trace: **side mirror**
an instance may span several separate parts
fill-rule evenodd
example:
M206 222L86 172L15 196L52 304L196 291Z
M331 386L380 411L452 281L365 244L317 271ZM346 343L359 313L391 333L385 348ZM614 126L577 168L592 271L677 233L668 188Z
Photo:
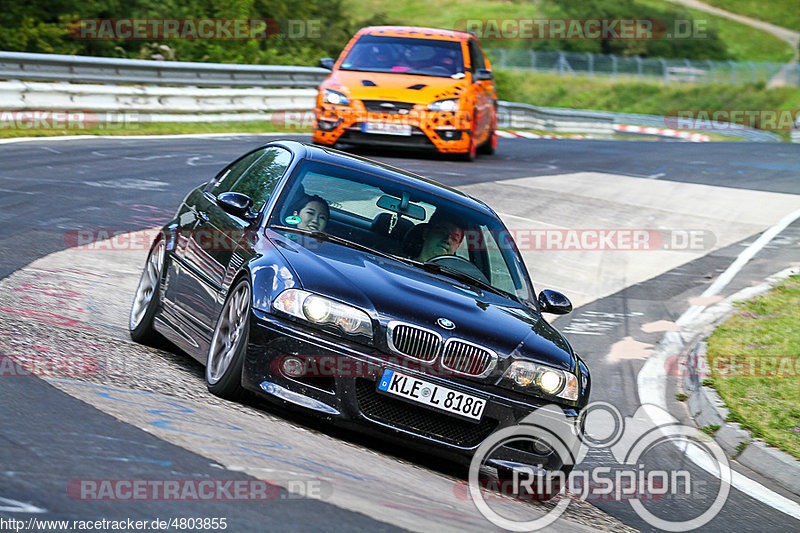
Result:
M538 299L538 303L542 312L562 315L571 312L573 308L569 299L561 293L547 289L540 292Z
M335 63L334 59L332 58L320 58L319 63L320 67L330 70L332 70Z
M491 71L487 69L479 69L475 72L474 79L476 81L493 80L493 75Z
M251 221L255 219L256 215L250 211L254 201L248 196L237 192L224 192L219 195L216 200L217 205L226 212L246 220Z

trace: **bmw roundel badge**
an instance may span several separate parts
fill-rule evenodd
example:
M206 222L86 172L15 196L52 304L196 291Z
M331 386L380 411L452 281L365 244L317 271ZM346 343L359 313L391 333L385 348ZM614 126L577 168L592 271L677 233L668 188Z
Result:
M449 330L451 330L455 328L455 324L450 320L446 318L438 318L437 320L437 324L444 329Z

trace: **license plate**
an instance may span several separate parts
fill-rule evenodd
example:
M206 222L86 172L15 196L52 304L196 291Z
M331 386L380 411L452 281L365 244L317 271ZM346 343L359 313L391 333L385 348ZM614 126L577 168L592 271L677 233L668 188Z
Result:
M364 122L362 125L362 132L367 133L409 136L412 134L411 124L400 124L377 122Z
M388 369L385 369L381 378L378 383L378 390L389 394L394 395L450 413L475 420L481 419L486 403L484 399L457 391Z

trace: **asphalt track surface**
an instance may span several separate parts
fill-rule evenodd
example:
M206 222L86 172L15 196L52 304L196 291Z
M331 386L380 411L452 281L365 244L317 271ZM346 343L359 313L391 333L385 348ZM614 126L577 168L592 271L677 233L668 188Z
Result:
M102 228L131 231L153 227L168 219L188 190L206 180L235 156L274 137L226 136L216 138L48 140L0 145L0 279L39 258L67 247L69 230ZM187 516L202 510L202 516L231 516L230 502L152 502L74 502L63 489L73 479L165 478L197 479L239 479L247 476L225 469L201 456L142 432L36 379L2 379L0 387L4 416L0 418L0 497L45 507L48 517L72 519ZM512 178L567 175L590 172L650 180L792 195L800 195L800 147L784 144L696 143L503 139L496 155L467 164L418 155L361 153L458 187L480 186ZM751 240L753 235L591 302L555 322L590 365L595 385L591 399L612 402L624 416L632 416L638 406L636 376L646 357L609 358L614 344L628 337L644 345L654 346L663 332L643 330L641 326L661 320L674 320L687 308L689 298L699 295ZM391 530L392 524L315 499L292 498L284 492L269 505L237 502L231 530L287 529L325 530L333 524L340 530ZM724 507L704 531L756 531L797 530L799 522L734 489ZM726 296L800 260L800 223L794 223L742 270L724 292ZM594 505L633 527L644 531L657 530L636 515L627 502L593 501ZM687 499L653 504L654 511L665 516L690 516L700 504ZM684 468L701 477L694 467L666 451L659 458L668 468ZM799 501L756 473L733 467L786 497ZM582 467L602 466L609 458L601 451L588 456ZM424 459L389 449L403 459L436 468ZM673 400L670 412L686 421L685 407ZM0 517L28 517L23 513L13 513L0 505ZM358 441L359 445L382 448L382 444ZM165 457L161 464L146 457ZM569 195L560 200L569 206Z

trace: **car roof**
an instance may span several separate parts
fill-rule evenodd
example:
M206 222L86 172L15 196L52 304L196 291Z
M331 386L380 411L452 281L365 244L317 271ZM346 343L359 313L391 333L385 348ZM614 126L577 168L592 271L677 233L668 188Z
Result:
M290 140L283 140L269 143L271 145L280 144L305 159L350 167L355 170L387 177L393 181L420 189L443 198L492 215L497 218L497 214L482 201L474 198L459 190L434 180L384 163L331 148Z
M360 29L357 36L366 35L378 35L400 37L407 37L433 39L447 40L452 41L464 41L472 37L472 34L465 32L435 28L407 26L371 26Z

